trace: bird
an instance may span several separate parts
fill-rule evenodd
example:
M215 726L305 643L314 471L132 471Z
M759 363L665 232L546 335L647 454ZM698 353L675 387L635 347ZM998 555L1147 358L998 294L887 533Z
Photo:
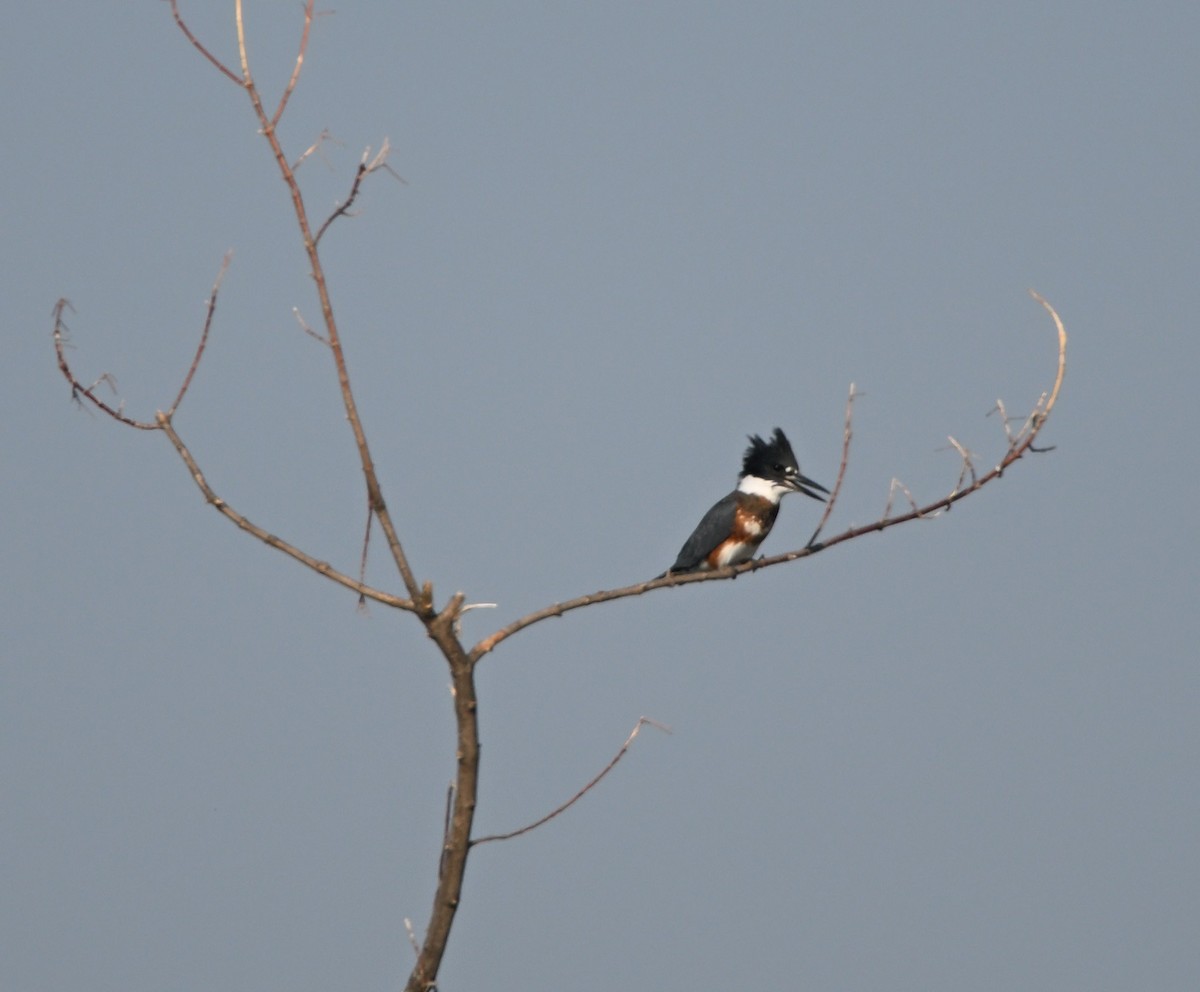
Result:
M830 491L802 474L790 443L782 430L776 426L768 442L757 435L749 435L750 446L745 451L737 487L711 507L684 544L671 568L657 577L718 569L750 560L775 523L781 498L790 492L798 492L823 503Z

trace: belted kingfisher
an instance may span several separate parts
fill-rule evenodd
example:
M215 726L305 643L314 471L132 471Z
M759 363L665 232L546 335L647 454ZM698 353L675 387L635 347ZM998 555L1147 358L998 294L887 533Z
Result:
M709 510L683 546L673 566L663 575L711 570L748 561L771 530L777 515L781 498L789 492L800 492L823 503L827 489L802 475L790 444L782 430L776 427L769 442L756 435L749 436L750 446L746 449L737 487Z

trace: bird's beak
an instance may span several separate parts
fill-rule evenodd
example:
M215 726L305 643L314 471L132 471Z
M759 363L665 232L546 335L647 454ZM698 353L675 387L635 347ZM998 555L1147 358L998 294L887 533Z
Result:
M794 490L818 501L825 502L825 496L829 495L829 490L812 480L801 475L799 475L791 482Z

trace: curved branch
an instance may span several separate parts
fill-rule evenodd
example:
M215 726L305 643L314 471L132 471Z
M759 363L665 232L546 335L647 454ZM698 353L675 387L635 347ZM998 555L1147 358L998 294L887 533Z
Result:
M67 309L74 309L65 297L58 300L53 309L54 323L52 333L58 367L71 386L72 398L79 403L86 399L97 409L123 424L141 430L158 430L159 426L155 423L141 421L125 416L122 403L115 408L104 402L94 391L102 381L115 391L114 380L112 376L106 373L90 385L85 385L76 378L66 359L65 351L69 334L63 315Z
M101 381L113 385L112 375L105 374L90 386L85 386L75 376L66 359L65 352L68 333L63 316L65 310L72 309L68 300L62 297L56 304L53 310L54 321L53 336L59 369L71 385L73 397L77 400L86 399L95 407L121 423L140 430L158 430L161 426L156 422L140 421L126 416L121 408L113 408L96 395L95 388ZM198 344L191 363L168 413L173 415L185 396L198 368L206 346L214 316L219 288L231 262L232 252L226 252L206 305L206 315Z
M650 718L642 716L616 754L603 769L590 780L569 799L535 821L515 830L501 834L488 835L472 841L472 847L486 843L512 839L530 832L543 825L567 810L581 799L612 771L627 752L643 726L650 725L666 733L671 733L670 728Z
M872 532L879 531L920 518L927 518L965 498L1001 476L1006 468L1029 451L1041 451L1033 445L1057 401L1065 375L1067 335L1059 315L1043 297L1031 290L1031 295L1048 313L1054 322L1058 336L1058 360L1055 381L1049 392L1042 394L1019 432L1010 436L1006 453L993 469L977 478L965 489L956 488L948 495L896 517L888 515L873 523L849 529L824 542L810 543L803 548L710 571L667 575L663 577L615 589L599 591L547 606L518 619L481 640L471 649L471 658L476 661L513 635L543 620L591 605L641 595L656 589L733 578L740 574L812 556L818 552ZM843 449L843 467L849 444L850 427L847 419Z
M390 141L385 136L378 152L372 157L372 149L367 147L362 156L349 193L345 201L338 206L334 210L319 227L314 238L314 243L318 244L328 229L338 218L349 215L350 209L360 193L364 178L381 168L401 182L405 181L386 163L390 153Z
M347 214L359 194L362 181L368 170L365 155L357 168L350 192L345 201L336 208L325 220L318 229L314 237L314 243L318 244L327 230L336 219Z
M1059 337L1058 364L1056 378L1049 396L1040 411L1040 418L1044 420L1049 414L1056 402L1065 377L1067 335L1063 324L1058 314L1049 302L1035 290L1029 289L1030 296L1045 309L1054 322ZM1040 430L1040 422L1036 428Z

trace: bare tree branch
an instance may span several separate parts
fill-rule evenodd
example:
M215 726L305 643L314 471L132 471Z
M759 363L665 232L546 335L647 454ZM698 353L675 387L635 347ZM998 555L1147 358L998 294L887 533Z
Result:
M948 436L948 441L959 454L962 460L962 466L959 477L953 492L957 492L963 485L969 472L973 485L977 480L977 473L973 462L972 453L952 436Z
M179 12L177 0L169 0L173 17L177 25L185 36L197 50L205 58L226 77L240 87L245 85L244 81L212 54L212 52L197 39L183 20Z
M191 383L202 359L215 313L218 291L231 259L231 253L226 253L207 304L206 317L194 357L171 407L166 413L158 412L154 423L137 420L126 416L120 407L114 408L96 395L95 388L101 382L113 383L111 375L101 376L97 383L86 386L76 378L66 359L65 350L68 333L63 315L70 305L64 297L54 307L54 340L59 369L71 385L73 397L79 400L85 399L97 409L126 426L142 430L160 430L164 432L184 462L206 500L240 528L333 581L358 593L361 599L368 599L393 607L416 612L416 607L412 601L369 586L361 578L357 581L256 525L231 507L211 489L194 458L173 426L172 419Z
M358 167L347 198L328 216L318 229L314 240L318 245L326 231L337 218L347 215L350 209L360 192L362 180L367 174L367 168L364 156Z
M176 396L168 411L168 418L174 414L184 398L201 361L208 339L216 307L217 298L221 283L228 269L232 256L232 249L224 257L207 302L207 311L199 342L191 364Z
M341 144L332 138L328 129L323 129L320 133L317 138L292 164L293 171L298 170L305 160L314 154L318 153L326 141L333 141L334 143ZM329 162L323 158L328 166Z
M910 506L920 518L935 517L940 514L940 509L928 514L921 513L916 501L908 487L897 478L893 478L890 482L887 500L881 520L886 521L890 519L895 494L898 490L904 494Z
M64 297L59 299L53 309L54 323L52 332L58 367L71 386L72 398L78 402L86 400L97 409L123 424L141 430L158 430L158 424L129 418L123 413L123 403L115 408L103 401L95 392L96 386L103 382L115 391L114 378L106 373L90 385L85 385L76 378L67 361L65 351L69 337L69 331L65 324L64 313L67 309L73 309L69 301Z
M329 345L328 340L323 336L311 328L305 320L298 307L293 307L293 314L300 327L305 333L325 346Z
M618 751L606 766L568 800L537 820L521 828L505 833L485 836L472 841L472 846L477 846L488 842L508 840L528 833L543 825L567 810L581 799L612 771L628 750L643 726L650 725L666 733L671 733L670 728L652 719L642 716L638 721L632 731Z
M357 450L372 512L378 518L395 565L413 602L423 609L427 619L433 616L432 604L423 607L422 590L409 564L383 495L351 386L343 347L323 266L300 189L293 170L282 148L275 125L266 113L249 65L241 0L234 0L239 52L245 87L263 135L270 147L278 168L291 196L293 210L309 261L310 271L317 290L326 335L336 368L339 387ZM365 166L360 165L360 172L367 171Z
M364 532L362 546L360 555L359 580L361 582L365 581L365 577L368 559L368 554L372 523L374 518L368 505L366 509ZM365 605L365 601L360 597L360 606Z
M122 403L116 409L104 402L95 392L95 386L102 382L106 383L115 390L115 381L110 374L104 374L93 384L86 386L76 378L66 358L65 351L68 334L63 314L68 309L72 309L69 301L64 298L58 301L53 309L54 321L53 336L59 369L71 385L73 398L80 400L86 399L97 409L123 424L141 430L157 430L161 428L157 422L141 421L125 416ZM173 414L183 400L198 368L207 343L215 311L218 292L231 260L232 252L228 252L224 257L206 305L206 316L194 357L175 398L169 409L169 414Z
M363 178L380 169L387 171L402 183L402 178L386 164L390 150L390 142L385 138L378 152L372 159L370 147L366 149L363 154L349 193L345 201L334 210L321 225L316 234L315 240L318 244L328 228L340 217L349 215L350 208L360 193Z
M304 9L304 26L293 71L282 95L275 113L271 119L272 128L277 125L298 82L307 50L313 16L314 0L307 0Z
M245 36L242 0L235 0L235 19L240 63L242 70L242 77L248 90L252 89L254 85L249 68ZM256 92L253 96L256 103L256 110L262 110ZM260 115L265 121L265 114Z
M317 559L260 527L235 510L212 490L190 451L174 428L169 414L158 412L157 425L166 435L187 467L194 481L203 494L206 501L240 528L270 546L295 559L319 574L357 593L362 597L399 609L416 612L416 607L412 601L374 588L339 571L326 562Z
M381 599L377 593L339 573L330 576L366 597L414 611L445 658L451 674L457 741L458 764L434 903L417 960L406 987L411 992L428 992L433 988L460 900L478 791L479 743L474 662L458 638L458 619L465 597L457 593L439 613L434 607L431 583L419 583L411 568L384 498L352 389L340 333L317 241L335 217L345 215L367 174L386 166L387 145L371 160L364 154L346 202L314 233L293 168L285 154L276 128L302 68L312 10L311 0L305 8L306 25L296 66L274 117L268 117L250 67L241 0L235 0L235 14L242 79L261 132L269 146L288 191L318 297L326 342L332 355L343 403L359 456L370 512L379 522L394 563L408 593L408 599ZM234 78L194 37L176 12L177 23L199 51L227 75ZM274 545L313 567L299 551L281 542ZM160 426L171 433L181 456L186 452L167 419ZM192 473L204 492L207 486L196 468ZM222 512L238 522L225 505L214 502ZM260 540L271 538L259 529Z
M1065 374L1067 334L1057 313L1036 291L1030 294L1051 316L1058 333L1058 363L1054 384L1050 391L1042 394L1019 432L1007 434L1008 446L1005 454L995 468L976 479L970 486L961 489L957 487L948 495L923 506L913 505L912 511L892 518L890 508L881 519L873 523L850 529L822 543L811 543L804 548L710 571L675 574L611 590L603 590L546 606L514 621L479 641L471 650L471 658L477 661L514 634L546 619L588 606L644 594L655 589L729 579L741 574L804 558L871 532L879 531L917 519L929 517L974 493L1002 475L1005 469L1029 451L1037 451L1033 444L1056 403ZM843 452L848 451L848 437L843 444Z
M403 921L409 941L414 953L414 957L419 959L420 953L420 946L417 940L410 917L405 917Z
M852 420L853 404L857 394L855 385L852 381L849 387L844 420L843 441L841 459L835 485L827 501L822 515L812 535L806 544L807 548L813 545L830 517L842 489L848 464L850 446L852 438Z

